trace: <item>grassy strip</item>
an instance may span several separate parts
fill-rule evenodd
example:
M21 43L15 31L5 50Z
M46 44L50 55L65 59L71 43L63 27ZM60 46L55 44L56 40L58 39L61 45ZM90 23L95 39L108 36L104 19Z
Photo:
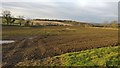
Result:
M118 66L118 62L119 64L120 62L118 59L120 56L119 54L118 56L119 52L118 54L119 48L120 46L117 46L113 47L108 47L96 49L87 50L79 52L75 52L64 54L63 55L52 58L52 60L50 61L57 59L57 58L62 59L61 63L63 64L61 65L70 66ZM57 65L53 63L55 62L50 63L55 65Z

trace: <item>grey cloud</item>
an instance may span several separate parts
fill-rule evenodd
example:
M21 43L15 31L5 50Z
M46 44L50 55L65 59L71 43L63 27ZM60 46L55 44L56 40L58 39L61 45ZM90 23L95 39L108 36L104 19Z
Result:
M97 5L93 7L94 6L90 7L92 6L82 7L75 4L77 3L71 2L43 2L45 3L41 2L37 2L39 3L33 2L34 3L30 2L4 2L3 4L2 2L3 8L4 9L8 9L13 11L14 15L25 15L27 17L33 18L37 17L42 18L49 18L64 19L70 19L80 21L95 22L102 22L108 20L113 20L117 19L117 13L118 15L117 10L117 2L110 2L104 3L107 5L104 7L105 6L101 7L97 7Z

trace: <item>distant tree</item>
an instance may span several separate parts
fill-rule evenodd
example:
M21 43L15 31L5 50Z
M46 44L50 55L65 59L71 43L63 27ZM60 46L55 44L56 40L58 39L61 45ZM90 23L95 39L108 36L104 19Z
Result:
M32 27L34 25L32 21L31 23Z
M105 22L101 24L101 26L106 27L110 27L110 25L108 21L105 21Z
M24 21L23 17L24 19L24 16L18 16L19 18L19 23L21 27L23 21Z
M110 25L112 26L110 27L116 28L114 27L118 27L118 25L117 21L111 21Z
M27 20L25 24L25 26L30 26L30 20Z
M34 25L39 26L40 26L40 23L37 23Z
M11 24L10 25L13 23L14 23L15 19L16 18L12 18L11 13L11 12L6 10L2 12L3 17L6 21L7 25Z

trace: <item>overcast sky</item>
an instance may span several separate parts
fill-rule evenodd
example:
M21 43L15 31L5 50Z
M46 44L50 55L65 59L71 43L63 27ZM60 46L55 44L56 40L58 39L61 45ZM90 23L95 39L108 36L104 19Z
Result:
M19 0L21 1L17 0L5 0L3 1L2 2L2 10L9 10L11 11L13 16L17 16L22 15L26 17L27 18L41 18L58 19L67 19L79 21L84 21L94 23L100 23L106 21L117 20L118 16L118 1L120 0Z

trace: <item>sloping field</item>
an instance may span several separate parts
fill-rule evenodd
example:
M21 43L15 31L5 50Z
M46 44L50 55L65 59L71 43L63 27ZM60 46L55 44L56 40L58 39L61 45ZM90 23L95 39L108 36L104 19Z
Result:
M70 24L63 23L61 22L49 21L32 21L34 25L38 24L39 25L58 25L69 26L73 26Z
M66 53L73 52L77 52L83 50L95 48L105 47L110 46L114 46L118 45L118 30L111 30L91 28L83 28L75 26L76 27L72 26L71 27L63 26L55 26L53 27L41 27L37 28L25 27L3 27L3 40L7 39L11 39L17 41L14 43L8 44L4 44L2 45L3 59L3 65L15 65L20 62L26 60L41 60L45 58L56 56Z

